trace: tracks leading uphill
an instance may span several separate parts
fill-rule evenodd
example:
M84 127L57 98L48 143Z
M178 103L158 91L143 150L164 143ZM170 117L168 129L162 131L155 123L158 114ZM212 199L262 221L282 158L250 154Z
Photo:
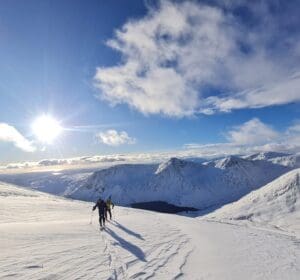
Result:
M225 224L172 215L162 214L140 210L115 207L115 220L107 224L107 229L99 233L98 222L94 215L94 223L89 225L92 204L66 200L44 194L7 186L0 189L0 279L12 279L16 280L39 279L97 279L124 280L135 279L207 279L211 280L268 279L279 280L283 279L298 280L300 271L300 244L298 238L270 231L237 225Z
M134 279L179 279L183 274L182 269L191 250L189 238L177 228L165 222L159 214L146 211L119 209L117 220L107 223L106 230L100 231L95 217L92 226L88 224L88 211L85 219L80 219L46 222L0 223L1 246L2 250L0 257L0 279L6 279L108 279L112 280L119 279L125 280Z

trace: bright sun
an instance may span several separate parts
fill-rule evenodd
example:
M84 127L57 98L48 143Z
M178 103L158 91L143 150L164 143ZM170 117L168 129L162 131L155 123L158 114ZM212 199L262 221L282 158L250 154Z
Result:
M32 125L32 129L34 134L38 140L44 143L51 144L59 135L62 131L62 128L59 122L52 117L48 115L43 115L36 119Z

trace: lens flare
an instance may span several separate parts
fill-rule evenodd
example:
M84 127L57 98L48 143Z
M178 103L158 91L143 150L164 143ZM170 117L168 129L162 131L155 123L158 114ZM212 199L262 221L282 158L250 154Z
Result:
M62 130L62 128L60 124L57 120L50 116L46 115L42 115L36 119L32 125L32 129L34 134L39 141L45 143L50 144L61 134Z

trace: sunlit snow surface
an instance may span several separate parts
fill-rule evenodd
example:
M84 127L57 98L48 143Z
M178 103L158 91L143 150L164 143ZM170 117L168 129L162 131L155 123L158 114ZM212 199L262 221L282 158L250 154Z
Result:
M53 196L8 185L0 184L0 279L229 279L298 279L300 263L300 239L284 231L268 230L256 228L208 221L176 215L163 214L119 207L114 208L114 221L107 224L107 229L100 233L97 218L97 212L93 214L91 223L91 203L72 201Z
M246 224L250 222L259 225L266 225L280 229L288 230L292 233L294 232L296 235L300 233L300 168L291 171L285 174L259 189L250 193L236 202L229 204L206 216L205 218L215 219L219 221L236 222Z

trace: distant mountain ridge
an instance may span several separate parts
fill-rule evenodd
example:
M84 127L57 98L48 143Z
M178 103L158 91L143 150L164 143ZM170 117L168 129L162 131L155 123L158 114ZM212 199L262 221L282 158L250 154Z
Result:
M257 153L250 155L246 156L243 158L254 160L270 160L275 158L282 157L290 156L292 155L287 153L273 152L259 152L261 153Z
M266 160L276 164L292 168L300 168L300 154L292 154L273 152L263 152L259 153L244 157L245 159L256 160Z
M255 161L231 156L205 164L192 162L176 158L171 159L158 165L135 165L125 164L98 171L88 178L85 184L67 195L75 199L94 200L100 196L105 198L111 195L116 203L123 205L129 205L133 203L152 201L163 201L180 206L187 206L201 209L215 205L231 202L238 199L249 192L258 188L290 170L288 167L274 164L268 161Z
M294 168L299 164L299 154L293 155L271 152L241 157L231 156L205 162L194 160L188 160L176 158L172 158L159 164L122 164L95 170L86 170L19 174L15 175L0 175L0 180L28 187L47 192L81 200L94 201L100 197L104 198L111 196L116 203L122 205L130 205L134 203L161 201L183 207L190 207L201 209L218 206L235 201L252 191L261 187Z

